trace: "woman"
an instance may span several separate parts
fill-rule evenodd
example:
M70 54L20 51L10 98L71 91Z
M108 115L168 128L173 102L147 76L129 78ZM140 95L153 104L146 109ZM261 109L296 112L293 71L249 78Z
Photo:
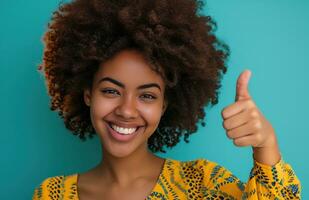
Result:
M45 46L44 59L40 69L44 70L51 99L51 109L58 111L68 129L83 140L96 134L100 138L103 158L99 164L86 172L47 178L36 188L32 199L198 199L300 199L300 183L290 165L284 162L280 153L275 133L272 127L253 102L248 90L248 82L252 72L246 70L238 78L235 103L222 110L223 124L228 136L236 146L252 146L254 166L247 183L243 183L228 170L214 162L204 159L183 162L168 158L164 159L152 154L159 151L164 152L164 147L174 147L183 135L186 142L189 136L197 130L197 123L202 122L205 116L204 107L210 103L214 105L218 103L218 91L222 74L227 70L225 61L229 53L228 47L218 40L212 31L215 25L210 17L197 14L204 4L200 1L188 0L131 1L93 0L76 0L61 6L54 14L48 30L44 37Z

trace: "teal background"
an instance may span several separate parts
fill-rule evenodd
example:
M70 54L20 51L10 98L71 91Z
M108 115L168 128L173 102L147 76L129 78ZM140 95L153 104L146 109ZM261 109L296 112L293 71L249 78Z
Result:
M261 0L257 1L249 0L209 0L204 10L214 18L218 24L217 35L231 47L231 55L228 63L229 67L227 74L223 79L219 102L216 106L205 108L207 112L206 127L200 127L197 133L191 136L189 144L182 142L165 154L157 154L163 157L168 157L181 160L204 158L217 162L230 170L243 181L247 181L252 164L252 153L250 147L236 147L226 136L222 125L221 110L234 102L235 92L235 85L238 75L245 69L250 69L252 73L249 87L251 95L262 112L275 128L279 141L281 152L285 161L291 164L302 183L302 194L303 200L309 198L308 188L309 183L308 176L309 163L308 158L308 146L309 134L308 130L309 96L308 88L309 84L308 75L309 71L307 61L309 54L309 1L303 0ZM0 143L1 160L0 182L1 199L30 199L34 189L39 183L47 177L84 171L94 166L99 162L101 155L98 138L89 141L84 143L65 129L63 122L56 113L49 110L49 98L47 94L43 78L37 71L37 65L41 62L43 46L41 39L51 15L60 1L16 0L0 0L0 82L1 96L0 100L1 110L0 122L2 127Z

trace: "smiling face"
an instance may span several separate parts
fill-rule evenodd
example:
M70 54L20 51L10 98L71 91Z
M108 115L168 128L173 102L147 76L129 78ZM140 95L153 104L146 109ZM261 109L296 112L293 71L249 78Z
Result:
M101 64L97 72L94 77L92 91L84 90L84 98L85 102L90 108L90 112L92 124L100 138L103 146L104 152L108 153L116 157L125 157L138 150L147 151L147 140L154 132L158 126L161 118L166 108L167 104L164 100L165 83L159 74L152 70L142 55L138 51L132 50L124 50L119 53L109 60Z

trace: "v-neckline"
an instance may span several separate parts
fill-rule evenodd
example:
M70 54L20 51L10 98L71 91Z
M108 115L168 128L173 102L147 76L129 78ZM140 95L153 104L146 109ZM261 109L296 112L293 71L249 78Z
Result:
M159 182L161 182L162 177L164 173L166 170L166 166L168 159L169 158L164 158L163 167L162 165L161 170L159 175L154 186L153 187L151 191L147 196L146 199L155 191L157 190L157 187L159 187ZM74 180L75 185L74 183L74 185L76 192L76 199L79 200L80 200L79 198L78 185L79 173L76 173L73 175L75 179Z

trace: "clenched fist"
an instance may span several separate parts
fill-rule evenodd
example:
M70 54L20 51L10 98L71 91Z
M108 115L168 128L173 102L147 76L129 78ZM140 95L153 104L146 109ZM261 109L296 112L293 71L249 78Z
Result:
M281 158L276 137L275 132L272 126L269 121L265 118L256 105L251 97L249 93L248 87L248 83L251 76L251 71L246 70L240 74L237 81L235 102L222 110L223 126L227 133L227 137L231 139L236 146L252 146L254 152L254 156L255 160L259 162L264 164L273 165L277 163Z

